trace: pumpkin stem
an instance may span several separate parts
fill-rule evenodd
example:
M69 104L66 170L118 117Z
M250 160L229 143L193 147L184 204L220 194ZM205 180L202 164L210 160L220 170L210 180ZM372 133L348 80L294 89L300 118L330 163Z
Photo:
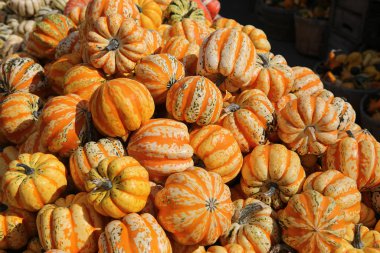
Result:
M226 113L226 114L235 112L240 109L240 106L238 104L233 103L229 104L226 108L223 109L224 113Z
M356 224L355 226L354 239L352 243L353 247L357 249L363 249L364 247L364 245L362 241L361 240L361 236L360 231L362 224Z
M226 76L219 74L218 73L215 80L215 84L218 86L220 86L223 82L224 84L224 82L227 78Z
M275 193L278 188L278 185L275 183L272 182L268 184L269 188L268 191L267 191L264 193L262 194L267 197L272 197L274 193Z
M278 244L273 246L269 253L278 253L283 251L285 252L292 253L296 253L296 251L292 248L286 244Z
M3 212L7 210L8 208L8 206L3 203L0 203L0 212Z
M263 67L266 68L270 67L269 66L269 53L258 53L259 58L261 59L263 63Z
M238 213L237 212L238 218L238 223L241 225L247 223L247 218L254 213L256 213L262 210L263 210L263 206L258 203L253 203L246 206Z
M354 138L355 138L355 137L352 131L351 130L347 130L346 132L349 137Z
M171 77L167 85L167 89L169 89L176 83L176 79L172 77Z
M194 154L192 158L194 162L194 166L198 167L205 168L205 165L203 161L198 156Z
M100 178L102 179L97 178L90 181L95 184L96 187L92 190L94 191L99 190L97 189L101 188L108 191L108 190L112 189L113 186L111 181L107 178Z
M118 49L120 44L119 45L119 41L118 40L113 38L113 39L110 40L108 45L105 48L105 50L110 51L114 51Z
M314 126L309 126L305 129L307 136L308 134L309 139L310 137L313 142L314 142L318 141L317 140L315 133L315 129Z
M26 175L30 175L34 173L35 172L34 169L27 165L22 163L19 163L15 166L20 167L21 167L25 169L25 173Z
M138 8L139 13L142 13L142 8L137 4L136 3L137 10Z

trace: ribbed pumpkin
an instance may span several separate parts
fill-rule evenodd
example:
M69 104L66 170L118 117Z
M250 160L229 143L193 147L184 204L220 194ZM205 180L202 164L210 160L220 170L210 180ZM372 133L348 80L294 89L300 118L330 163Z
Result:
M85 191L85 183L87 176L88 172L93 168L98 166L100 162L105 158L111 156L120 157L125 155L125 151L122 144L119 140L110 138L103 138L96 142L88 142L83 146L78 147L70 156L70 173L77 188L82 191Z
M90 0L79 0L81 1L75 0L69 0L66 5L64 11L63 10L64 15L68 16L77 26L83 22L84 22L85 18L85 12L86 14L87 5L92 1Z
M144 32L145 32L144 37L147 47L146 55L159 53L158 52L161 50L162 44L162 40L161 36L159 32L155 30L149 30L145 29Z
M27 137L26 141L19 146L19 152L20 154L24 153L28 153L30 154L40 152L44 153L48 153L48 148L42 144L41 137L40 133L37 130Z
M322 98L313 96L303 96L291 101L277 114L278 126L278 135L283 142L291 149L296 151L300 155L311 154L322 155L326 150L328 145L336 144L337 140L339 121L339 116L337 110L330 104L324 101Z
M108 223L99 239L99 253L104 253L123 252L130 253L171 253L172 251L170 242L164 231L153 216L146 213L141 215L134 213L126 215L122 220L119 220L112 221Z
M147 29L159 29L157 28L161 25L162 19L162 11L159 5L153 0L134 0L135 3L140 13L140 20L141 26Z
M281 111L291 100L293 100L297 99L297 96L292 93L290 93L286 95L281 97L276 103L273 103L276 111L277 112Z
M246 33L249 37L253 43L258 53L265 53L270 52L271 48L271 46L268 40L266 35L263 30L257 28L251 25L247 25L242 28L242 31Z
M20 144L24 142L31 133L35 131L37 123L39 112L42 106L42 102L39 97L30 93L19 92L8 95L1 103L0 106L0 129L7 139L13 143Z
M235 213L232 219L232 224L228 231L220 239L222 245L226 245L235 243L240 245L247 251L262 253L269 252L271 245L277 243L280 239L279 230L275 219L275 213L269 206L258 200L251 198L244 200L242 199L234 201L235 209Z
M105 227L107 220L96 212L87 201L86 194L82 192L75 195L69 195L64 198L60 198L53 204L46 205L43 209L40 210L37 216L37 224L38 234L42 245L45 250L58 249L67 252L77 253L78 252L83 252L94 253L98 251L98 247L97 242L103 228Z
M205 18L204 13L202 9L198 8L197 4L195 1L187 0L173 0L168 6L165 11L164 16L164 22L172 25L178 22L180 22L185 18L189 18L197 21L204 22L205 22Z
M260 90L252 89L241 92L237 97L230 98L232 101L224 109L224 114L220 117L219 124L225 128L231 131L238 143L242 152L247 153L249 152L258 145L265 144L267 137L267 133L272 127L274 123L274 108L272 104L266 96L265 93Z
M154 0L160 7L162 11L165 11L168 5L170 4L171 0Z
M283 205L288 202L289 198L302 190L302 186L305 179L305 172L296 153L289 150L284 146L280 144L259 145L249 154L244 159L244 163L242 169L241 187L244 193L248 196L260 199L265 203L272 206L275 209L279 209L283 208Z
M246 33L233 29L224 28L213 32L209 37L205 39L200 49L199 57L197 65L197 74L207 77L218 85L222 89L231 92L235 92L242 86L250 81L254 73L256 58L256 51L255 47Z
M182 79L175 83L169 90L167 94L166 107L167 111L177 120L184 121L188 123L195 123L199 125L206 125L214 123L218 121L223 105L223 98L221 93L217 86L207 78L200 76L190 76Z
M140 162L142 166L148 170L150 179L156 182L160 182L171 174L183 171L193 166L193 162L192 158L193 154L193 149L190 145L190 139L187 127L185 124L169 119L151 119L140 127L130 138L127 150L129 155L133 157Z
M6 196L7 202L10 206L12 206L30 211L37 211L42 208L45 204L51 203L55 201L65 189L67 184L65 166L54 156L50 154L35 153L33 154L20 154L17 159L9 163L9 166L3 177L2 184L2 188Z
M203 245L210 245L216 242L219 237L227 231L231 224L231 219L234 211L234 207L230 197L230 192L227 186L223 184L222 179L217 173L207 171L201 168L194 167L182 172L172 174L166 181L164 189L157 193L155 200L156 206L159 212L157 216L158 220L165 230L172 233L175 240L184 245L192 245L196 244Z
M306 95L311 95L316 92L323 89L323 84L318 75L314 73L311 69L305 67L301 67L297 66L292 68L293 72L294 79L294 83L292 88L291 91L293 93L298 97L302 97Z
M335 200L336 204L340 206L344 211L345 215L345 219L350 222L357 223L359 222L361 209L360 204L361 199L361 195L356 185L355 181L336 170L328 170L324 172L316 172L310 175L306 180L303 187L303 191L310 190L314 190L319 192L325 196L331 197Z
M128 213L137 212L141 211L145 205L150 192L149 175L145 168L140 165L137 160L129 156L125 156L123 157L108 157L102 160L97 167L90 170L85 185L88 195L88 200L94 207L97 212L105 216L109 216L115 218L120 218L124 216Z
M367 129L362 129L358 124L352 123L354 124L349 124L347 127L349 128L345 131L340 131L338 135L338 139L340 140L346 137L354 136L357 141L358 139L358 141L366 139L370 141L376 142L376 140L373 136Z
M323 158L323 169L334 169L339 170L345 175L350 177L356 181L358 189L361 191L375 188L380 186L380 175L378 172L380 169L380 144L371 140L365 139L364 140L356 139L354 135L350 134L351 136L344 138L335 144L329 146Z
M213 246L209 248L208 247L207 253L252 253L257 251L246 251L243 247L238 244L234 243L236 244L230 244L223 246Z
M242 30L243 26L237 22L237 21L233 19L229 19L224 17L217 18L219 19L214 20L212 27L216 29L216 30L226 28L235 28L239 30Z
M3 148L0 153L0 183L2 180L3 176L8 168L9 163L17 158L19 154L18 150L13 146L8 146L4 148ZM2 189L0 186L0 203L5 203L6 201L2 191Z
M9 207L3 204L0 204L0 220L1 224L0 229L1 236L0 243L0 249L13 250L19 250L28 244L28 239L37 234L36 226L36 222L35 215L22 209L20 209Z
M64 83L64 78L67 71L72 67L82 62L82 58L79 54L73 53L75 54L70 54L64 55L55 61L47 68L47 72L46 74L48 83L51 87L53 91L59 95L63 95Z
M271 102L275 103L279 101L282 97L287 95L290 91L292 87L293 83L293 77L292 68L288 66L286 61L284 57L280 55L275 56L270 53L259 53L257 58L255 71L253 76L250 82L247 86L244 86L244 89L253 89L251 88L262 90L268 97Z
M90 100L90 107L95 126L103 134L110 137L120 137L126 140L129 134L129 131L134 131L140 128L141 124L149 120L152 116L155 108L153 99L148 90L145 86L138 82L127 78L120 78L111 80L103 84L95 91Z
M201 22L193 20L189 18L185 18L180 22L174 24L164 31L163 38L164 41L168 41L171 38L177 36L182 36L186 38L189 42L194 42L198 44L199 45L201 45L203 41L210 33L210 28L206 26L204 22Z
M355 233L354 240L351 242L344 241L340 247L336 250L335 249L334 253L373 253L380 252L380 234L379 232L374 230L370 230L366 227L361 225L362 224L357 224L355 227Z
M359 223L362 224L367 227L372 228L376 225L377 220L375 211L362 202L360 204L360 218Z
M75 27L75 24L67 17L61 14L52 14L44 17L41 21L37 22L35 28L29 35L28 39L26 43L27 51L34 56L38 58L46 59L50 59L54 58L55 53L55 49L60 41L66 37L71 29Z
M327 253L331 252L341 244L350 224L345 218L344 212L336 202L330 197L326 197L316 191L309 190L291 197L286 208L278 212L279 222L282 228L282 240L300 253Z
M63 55L75 53L80 53L80 43L79 39L80 39L79 31L75 30L77 31L72 31L67 37L60 41L56 48L55 54L55 58L57 59L63 56Z
M41 7L45 6L45 1L43 0L10 0L7 4L10 9L19 16L22 17L33 17L38 11Z
M156 104L162 104L166 102L166 97L168 89L176 82L181 79L185 77L185 71L183 66L181 62L177 60L174 56L167 54L158 54L156 55L152 55L142 58L137 64L135 70L135 79L145 85L148 89L154 100Z
M209 125L198 129L196 129L190 133L190 144L194 149L194 153L196 156L195 162L198 167L197 162L203 163L205 169L209 171L218 173L222 178L225 183L230 181L236 177L240 171L243 163L243 158L239 146L231 132L224 128L218 125ZM200 161L196 160L200 159Z
M85 64L80 64L73 67L67 70L64 76L63 85L63 94L67 95L68 94L75 94L79 96L84 100L88 100L89 101L92 95L95 91L102 83L106 81L101 71L89 65Z
M41 140L41 145L47 147L50 153L57 153L61 156L68 157L81 143L85 143L93 138L93 128L91 120L91 116L88 110L88 105L87 101L83 100L77 95L73 94L55 97L49 100L45 105L40 116L38 130Z

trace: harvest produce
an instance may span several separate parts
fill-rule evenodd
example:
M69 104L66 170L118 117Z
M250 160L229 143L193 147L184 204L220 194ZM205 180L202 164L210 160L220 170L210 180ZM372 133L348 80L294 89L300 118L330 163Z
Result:
M234 20L219 16L220 2L216 0L7 0L3 7L0 1L0 18L5 20L0 29L0 252L53 253L248 253L304 252L309 253L348 252L380 252L380 145L368 130L355 123L357 113L348 101L327 90L317 73L303 66L290 66L284 56L271 53L271 45L264 31L253 25L243 25ZM369 51L345 57L344 69L360 65L376 79L376 55ZM380 111L379 99L372 98L365 109L375 118ZM339 67L341 55L328 60L333 73ZM287 5L302 5L302 1L285 1Z

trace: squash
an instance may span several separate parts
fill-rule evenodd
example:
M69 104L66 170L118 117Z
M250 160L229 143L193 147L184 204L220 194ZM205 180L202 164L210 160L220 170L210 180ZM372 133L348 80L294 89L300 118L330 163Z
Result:
M275 108L276 113L277 112L279 112L292 100L298 99L297 98L297 96L292 93L288 93L287 95L283 96L275 103L273 103Z
M243 28L243 26L235 20L234 19L230 19L223 17L221 17L215 20L214 21L212 27L217 30L219 29L228 28L235 28L238 30L242 30Z
M319 97L305 95L291 101L277 114L278 126L278 135L283 142L292 150L296 151L300 155L311 154L320 155L324 153L329 145L333 145L338 141L337 137L339 124L339 116L336 108Z
M16 34L17 32L17 34L25 37L27 33L32 32L34 28L36 23L34 20L24 20L20 22L20 23L17 27Z
M30 93L17 92L7 96L0 104L0 130L10 142L17 144L23 143L31 133L35 131L37 124L39 114L42 107L42 102L39 97Z
M351 104L346 101L345 98L335 97L332 101L332 105L336 108L339 116L340 122L338 129L340 131L345 131L350 129L352 124L355 124L356 116L356 114Z
M134 0L135 3L140 13L140 22L142 27L148 29L152 29L157 30L161 24L162 20L162 11L159 5L153 0Z
M296 153L287 149L286 147L280 144L259 145L249 154L245 157L242 169L242 176L240 181L241 187L245 195L258 199L271 206L275 209L282 209L289 199L289 198L303 190L301 189L305 179L305 172Z
M267 133L271 132L272 128L275 123L274 108L272 104L266 96L265 93L260 90L254 89L246 90L235 97L231 98L231 103L227 103L223 110L223 115L220 117L219 124L225 128L231 131L238 143L240 148L243 153L248 153L255 147L266 143L267 139Z
M172 239L173 238L169 236L170 242L171 242L172 252L179 253L206 253L205 247L204 246L192 245L183 245L179 243Z
M44 250L58 249L67 252L97 252L98 248L97 242L103 228L105 227L107 220L96 212L87 201L86 194L82 192L75 195L68 195L64 198L58 199L55 203L44 206L38 213L36 223L41 244Z
M205 39L200 49L199 57L197 65L197 74L207 77L218 85L222 90L226 90L230 92L234 92L250 81L254 73L256 58L256 51L255 47L247 34L236 29L230 29L224 28L213 32L209 37Z
M208 37L211 31L209 27L208 27L202 22L197 21L189 18L185 18L180 22L178 22L174 24L165 30L162 37L163 37L164 42L165 42L176 36L182 36L186 38L189 42L194 42L200 46L202 43L204 39Z
M19 146L19 152L20 154L25 153L31 154L39 152L44 153L48 153L48 149L46 146L42 145L40 133L37 130L27 137L26 141Z
M63 13L71 19L74 23L74 24L78 26L79 24L83 23L85 19L85 15L87 7L87 5L92 1L90 0L79 0L81 1L75 0L69 0L66 4Z
M164 23L167 23L172 25L178 22L180 22L185 18L189 18L197 21L204 22L205 22L205 16L203 10L199 8L196 2L189 0L173 0L167 7L164 14Z
M149 91L153 98L156 104L162 104L166 102L167 92L174 83L185 77L185 70L183 64L179 61L173 56L169 54L157 54L144 57L137 64L134 72L135 76L134 79L145 85Z
M196 167L192 167L184 171L170 175L166 181L164 189L157 193L155 200L155 204L158 210L158 220L165 230L171 233L176 241L185 245L210 245L216 242L219 237L227 231L231 224L231 220L234 210L234 206L230 198L230 192L227 186L223 184L222 179L219 174Z
M90 170L86 179L85 186L90 204L94 207L97 212L103 215L118 219L129 213L141 211L146 204L150 192L149 175L145 168L141 166L137 160L129 156L125 156L123 157L108 157L102 160L97 167Z
M50 154L36 153L32 154L20 154L17 159L10 162L8 168L3 177L2 184L2 188L7 199L7 203L11 206L24 209L32 212L40 210L45 204L51 203L58 199L65 189L67 185L65 166L54 156Z
M155 182L160 182L171 174L183 171L193 166L193 162L192 158L193 154L193 149L190 145L190 139L187 127L185 124L169 119L151 119L140 127L131 137L128 144L128 154L137 160L142 166L148 170L150 179Z
M198 8L202 10L206 20L205 21L208 26L210 26L212 21L213 21L209 12L205 5L203 4L202 0L190 0L196 2Z
M140 253L154 253L158 252L163 253L171 253L172 251L170 242L164 231L153 216L146 213L141 215L134 213L124 216L122 220L115 220L108 223L99 239L99 253L127 252Z
M366 139L370 141L376 142L376 140L372 134L366 129L362 129L358 124L352 123L354 124L348 124L348 129L345 131L340 131L338 135L338 139L340 140L346 137L352 136L353 135L358 141Z
M24 17L31 17L35 15L41 7L45 6L45 4L44 0L10 0L8 3L8 7L15 13L19 16Z
M241 246L245 251L250 252L250 251L260 253L269 252L271 245L280 241L279 229L275 220L276 215L273 210L269 206L258 200L251 198L247 198L234 201L235 208L235 212L232 220L232 224L228 231L220 239L222 245L237 244Z
M19 153L17 148L13 146L8 146L6 147L1 149L0 156L0 183L2 180L3 176L5 173L8 167L9 163L13 160L17 159ZM0 189L0 203L5 203L6 201L5 197L2 191L1 186Z
M51 0L51 5L54 9L58 9L59 11L63 12L65 7L67 3L67 0Z
M301 253L329 253L336 249L344 241L343 237L346 235L348 227L351 223L345 220L344 210L330 197L324 196L318 192L313 190L309 190L300 194L296 194L290 199L286 208L278 212L279 222L282 228L282 238L284 242L296 250Z
M57 59L67 54L74 54L72 53L79 54L80 52L79 32L80 31L74 31L69 34L68 35L67 37L60 41L56 48L55 55L55 59Z
M160 7L163 12L165 11L167 7L171 2L171 0L154 0Z
M96 128L103 134L110 137L121 137L125 141L128 136L130 131L136 131L143 123L148 121L153 115L155 106L153 99L148 90L144 85L134 80L123 78L117 78L109 81L101 85L93 94L90 100L90 109L92 113L92 117Z
M205 125L212 124L218 121L223 105L223 98L221 92L215 84L208 79L202 76L188 76L175 83L169 90L167 94L166 107L169 114L173 116L174 119L187 122L188 123L195 123L198 125Z
M298 97L302 97L306 95L311 95L317 92L318 91L323 89L323 84L318 75L316 74L310 69L309 68L296 66L292 68L293 72L294 79L294 83L292 88L291 91L293 93Z
M370 228L374 228L377 222L376 215L375 211L362 202L361 204L360 202L360 218L359 223L364 225L366 227Z
M70 159L70 173L72 177L74 183L77 188L81 191L85 191L85 180L86 182L88 172L93 168L98 166L100 162L107 157L113 156L117 157L121 157L125 155L125 151L122 144L119 140L110 138L103 138L96 142L87 142L84 146L80 146L71 154Z
M266 35L263 30L257 28L251 25L247 25L242 28L243 33L244 32L247 33L247 34L253 43L258 53L266 53L270 52L271 48L271 46L268 40Z
M238 244L234 243L236 244L229 244L225 246L210 246L212 247L208 248L207 253L246 253L244 252L252 253L256 251L245 251L243 247Z
M60 11L55 9L51 9L53 8L49 6L50 2L50 0L44 0L47 5L40 8L36 14L35 13L34 19L36 22L40 21L46 16L54 14L60 14Z
M212 19L214 20L217 17L221 7L220 2L217 0L202 0L202 2L206 7L210 14Z
M17 35L12 34L9 37L4 43L1 47L1 55L4 59L5 58L21 50L24 40L23 38Z
M292 68L288 66L286 61L284 57L280 55L275 56L270 53L264 54L259 52L258 54L255 71L253 76L250 82L247 86L244 86L244 89L258 89L263 91L268 97L271 102L275 103L279 101L282 97L287 95L290 91L292 87L293 83L293 75Z
M234 179L240 172L243 162L243 158L239 146L231 132L224 128L218 125L209 125L193 130L190 134L190 145L193 147L196 158L194 158L196 166L200 166L196 163L201 163L206 170L209 171L218 173L222 178L223 182L226 183Z
M147 47L147 50L146 55L155 54L159 53L162 47L162 40L161 36L159 32L155 30L146 30L145 28L145 34L144 36Z

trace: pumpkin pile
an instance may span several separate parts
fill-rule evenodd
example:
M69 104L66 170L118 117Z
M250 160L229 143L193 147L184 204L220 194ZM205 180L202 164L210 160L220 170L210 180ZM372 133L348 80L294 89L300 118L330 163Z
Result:
M43 17L25 39L25 49L2 59L0 75L0 220L0 250L32 253L55 252L199 253L238 253L294 251L303 252L380 252L380 223L376 224L376 213L380 213L380 145L370 133L354 123L357 115L349 103L324 89L320 78L310 69L301 66L291 67L281 55L274 55L264 32L251 25L244 26L233 20L217 16L218 1L160 0L94 0L90 2L69 0L64 9L64 14L50 14Z

